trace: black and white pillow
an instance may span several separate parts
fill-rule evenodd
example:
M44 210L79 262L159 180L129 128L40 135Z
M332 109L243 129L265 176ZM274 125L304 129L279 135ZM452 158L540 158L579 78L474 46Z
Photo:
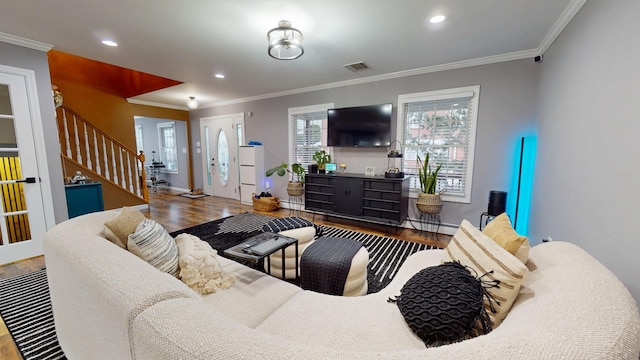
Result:
M169 234L159 223L149 219L146 219L137 226L136 230L133 234L129 235L127 244L128 250L158 269L169 274L176 276L178 269L178 249L174 239Z
M395 301L410 328L428 347L445 345L488 333L492 330L490 319L484 307L483 298L485 293L482 281L471 275L468 268L457 262L450 262L436 266L425 268L411 278L403 287L400 296Z

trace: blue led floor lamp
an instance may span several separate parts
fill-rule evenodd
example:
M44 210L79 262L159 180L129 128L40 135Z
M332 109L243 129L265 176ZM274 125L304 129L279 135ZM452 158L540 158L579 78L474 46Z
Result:
M532 136L530 137L522 137L519 146L519 163L517 169L517 182L516 197L514 219L514 227L519 234L527 235L528 231L528 227L533 180L533 175L535 162L536 144L536 138Z

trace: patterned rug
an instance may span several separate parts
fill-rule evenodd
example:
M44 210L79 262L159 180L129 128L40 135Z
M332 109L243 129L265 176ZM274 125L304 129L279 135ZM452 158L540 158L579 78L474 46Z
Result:
M66 359L58 342L55 330L45 268L34 272L6 279L0 281L0 313L24 360L37 359Z
M418 251L437 248L429 245L397 240L392 238L336 228L328 226L320 226L324 236L347 238L362 242L369 253L370 259L368 267L368 293L374 293L379 291L389 284L407 257ZM233 246L252 236L260 233L263 225L275 218L270 216L251 213L244 213L237 215L217 220L171 233L174 237L181 233L186 233L197 236L207 242L223 256L223 250Z

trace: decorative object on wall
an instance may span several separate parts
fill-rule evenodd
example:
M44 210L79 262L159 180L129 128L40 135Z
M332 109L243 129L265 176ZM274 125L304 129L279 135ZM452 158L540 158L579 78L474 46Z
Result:
M442 165L438 165L435 170L432 170L429 163L430 155L431 154L427 153L424 163L418 154L418 174L421 192L416 201L416 207L421 212L429 214L439 214L442 208L442 202L440 197L444 190L436 193L437 177Z
M190 96L188 101L187 102L187 107L190 109L196 109L198 106L199 105L197 100L192 96Z
M278 23L278 27L271 29L267 34L269 44L268 49L268 53L272 58L280 60L291 60L299 58L305 52L301 44L303 37L302 33L297 29L291 27L291 23L286 20L282 20Z

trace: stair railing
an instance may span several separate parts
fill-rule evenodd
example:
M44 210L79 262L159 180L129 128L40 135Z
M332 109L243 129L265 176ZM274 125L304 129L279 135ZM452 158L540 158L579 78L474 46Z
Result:
M56 111L59 136L62 156L67 158L84 167L96 173L104 179L132 194L148 202L148 194L146 186L146 175L144 167L144 155L142 151L138 154L65 106L61 106Z

